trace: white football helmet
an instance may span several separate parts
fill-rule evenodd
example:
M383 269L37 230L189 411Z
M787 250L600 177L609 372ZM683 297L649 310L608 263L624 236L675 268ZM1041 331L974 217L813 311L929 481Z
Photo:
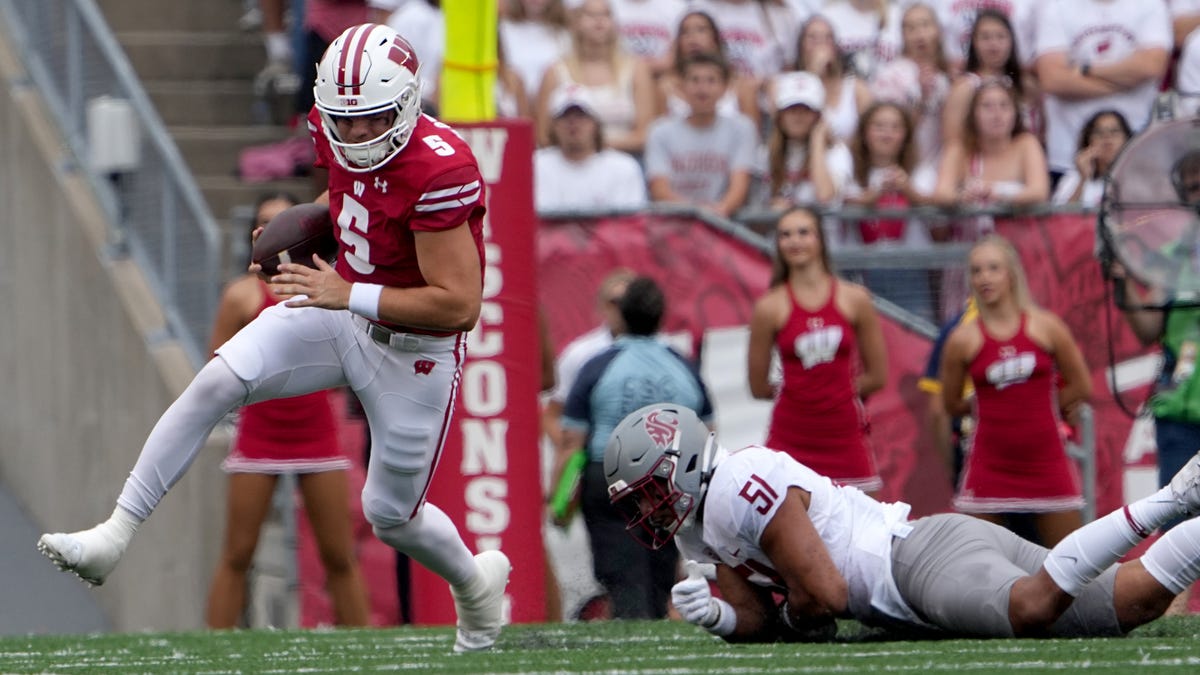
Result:
M651 549L658 549L667 545L705 495L720 449L714 435L690 408L668 403L659 403L643 407L624 418L615 428L605 449L604 468L610 501L622 515L627 529L634 538Z
M362 24L349 28L333 41L318 64L314 92L315 104L322 118L324 131L340 164L352 172L366 172L379 168L397 154L407 144L421 112L419 62L413 47L392 28L377 24ZM395 111L395 119L390 129L376 138L364 142L352 143L339 138L335 118L346 116L366 116L389 111Z

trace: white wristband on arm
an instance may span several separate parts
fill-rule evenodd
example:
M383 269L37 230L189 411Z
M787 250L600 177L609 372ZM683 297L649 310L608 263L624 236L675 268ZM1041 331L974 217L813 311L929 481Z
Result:
M713 598L711 600L718 611L717 619L710 625L701 626L707 631L714 635L725 637L730 635L734 632L737 622L736 610L727 602L719 598Z
M348 308L351 312L372 320L379 320L379 304L383 286L378 284L356 282L352 284L348 304Z

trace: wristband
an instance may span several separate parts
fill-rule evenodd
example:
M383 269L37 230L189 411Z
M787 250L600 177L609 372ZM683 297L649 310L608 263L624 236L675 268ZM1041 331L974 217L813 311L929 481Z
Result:
M712 598L711 600L718 611L718 615L714 622L710 625L704 626L705 630L714 635L725 637L730 635L734 632L737 622L736 610L727 602L719 598Z
M357 282L352 284L348 304L349 311L372 320L379 320L378 309L383 285Z

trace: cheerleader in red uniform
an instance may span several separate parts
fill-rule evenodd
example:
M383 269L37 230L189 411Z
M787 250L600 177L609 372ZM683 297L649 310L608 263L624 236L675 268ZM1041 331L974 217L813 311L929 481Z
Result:
M1009 242L993 234L972 247L968 260L970 287L978 308L978 320L958 327L947 340L942 363L942 390L947 410L953 415L972 414L972 401L962 397L964 378L969 376L973 382L976 428L969 447L966 467L953 503L958 510L1003 525L1008 514L1031 513L1042 544L1050 548L1083 523L1080 479L1074 462L1066 455L1060 425L1091 393L1090 375L1082 355L1065 323L1058 317L1033 305L1018 256Z
M750 325L748 377L752 394L759 399L776 399L766 445L785 452L807 466L841 484L872 492L883 486L867 437L867 419L862 400L884 386L887 371L886 352L881 328L869 292L861 286L836 278L832 273L825 238L817 214L805 207L787 211L778 221L771 287L756 303ZM778 349L783 373L781 385L777 388L769 379L772 351Z
M225 537L221 556L210 588L205 619L210 628L233 628L244 612L246 600L246 576L280 473L295 473L326 573L327 587L338 625L365 625L369 623L369 603L354 551L347 471L352 466L341 450L329 391L321 392L252 404L241 409L235 439L222 468L230 474ZM223 294L210 341L210 350L216 349L264 310L280 301L259 276L247 274L230 283ZM265 225L273 216L297 202L286 193L262 198L256 210L255 226Z

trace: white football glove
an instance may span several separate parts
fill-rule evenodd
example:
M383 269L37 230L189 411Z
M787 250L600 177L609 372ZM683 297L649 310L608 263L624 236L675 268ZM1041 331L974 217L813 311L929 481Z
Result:
M676 583L672 588L672 602L679 613L688 622L703 628L711 633L722 636L729 635L736 625L736 615L732 606L722 600L712 597L708 581L694 572L686 578Z

